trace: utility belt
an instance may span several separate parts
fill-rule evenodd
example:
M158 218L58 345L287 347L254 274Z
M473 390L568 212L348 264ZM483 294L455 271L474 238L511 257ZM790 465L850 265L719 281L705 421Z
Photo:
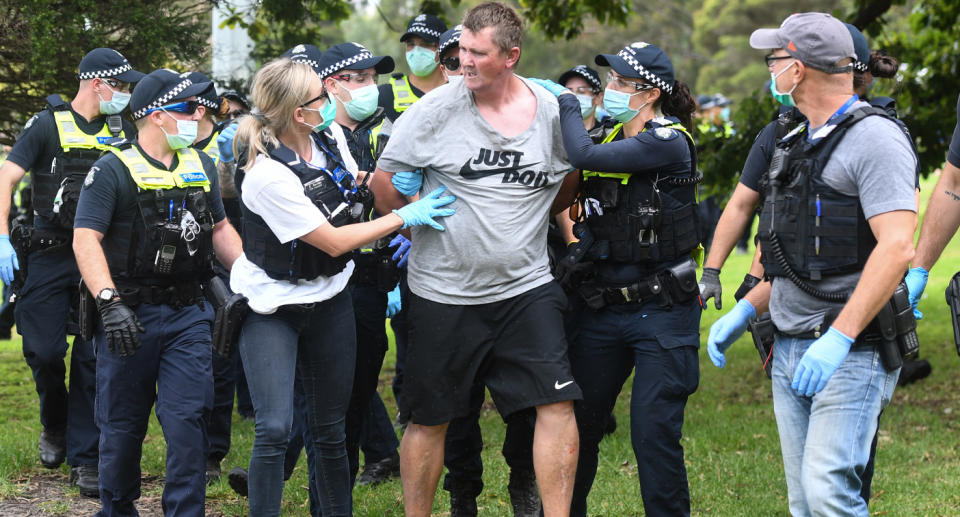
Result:
M394 250L388 247L384 239L379 239L371 250L358 250L354 252L353 257L355 268L350 280L351 285L374 285L380 292L389 293L396 287L400 279L400 270L392 259Z
M640 304L655 300L660 306L666 307L689 301L699 295L696 272L696 263L691 258L626 286L616 287L603 286L594 278L580 284L574 289L584 300L589 308L598 310L608 305Z
M14 271L14 279L11 286L14 295L19 294L25 282L29 267L29 255L33 252L68 245L72 242L72 232L60 230L41 230L31 225L15 224L10 231L10 242L17 256L19 266L19 270Z
M916 331L916 324L906 285L901 282L890 299L884 305L878 314L858 336L852 347L870 346L878 348L885 368L890 371L901 367L905 359L913 359L918 355L919 343ZM770 341L770 330L778 334L803 339L816 339L826 332L839 314L839 311L831 311L824 315L823 321L812 330L804 333L788 334L778 331L771 321L768 326L763 324L754 332L756 325L751 326L755 343L762 356L764 353L757 341L764 342Z
M176 310L191 305L197 305L203 310L204 290L198 281L173 284L165 286L137 285L117 285L117 292L124 303L132 307L140 304L161 305L167 305Z

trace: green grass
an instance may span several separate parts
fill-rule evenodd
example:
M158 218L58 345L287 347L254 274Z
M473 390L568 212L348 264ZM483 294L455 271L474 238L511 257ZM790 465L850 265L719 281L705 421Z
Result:
M883 415L871 513L875 515L905 515L943 516L960 514L960 439L953 434L960 428L960 381L955 374L959 361L953 343L951 320L942 294L951 275L960 268L960 240L954 239L933 271L920 308L926 316L919 324L921 355L931 361L934 371L928 379L896 391L891 405ZM760 368L759 358L747 335L731 347L725 369L714 368L702 347L700 389L688 400L684 440L693 514L708 516L788 516L786 492L769 382ZM36 437L40 430L36 397L30 372L22 358L19 339L0 344L0 500L21 494L26 478L46 472L36 459ZM602 442L598 475L590 500L590 515L614 516L644 515L629 434L629 391L622 394L615 410L620 427ZM484 412L481 424L484 431L484 492L480 497L481 515L510 515L506 465L499 453L505 429L496 412ZM402 496L398 480L374 488L358 487L353 491L356 515L402 516ZM208 489L208 514L234 516L247 515L246 501L234 495L224 479ZM163 475L165 445L156 418L152 417L144 452L143 475L155 478ZM235 417L232 450L224 462L224 472L247 463L253 437L253 423ZM284 492L284 515L307 515L306 468L304 457ZM749 255L733 255L724 268L724 307L728 311L734 304L732 296L748 266ZM390 411L396 407L388 384L393 375L394 354L389 354L381 378L381 392ZM701 322L701 340L704 344L709 327L724 311L715 311L711 304ZM439 490L434 515L447 515L449 503L445 491ZM61 500L43 506L48 513L70 514ZM923 183L925 200L936 178ZM158 495L160 487L155 483L143 495Z

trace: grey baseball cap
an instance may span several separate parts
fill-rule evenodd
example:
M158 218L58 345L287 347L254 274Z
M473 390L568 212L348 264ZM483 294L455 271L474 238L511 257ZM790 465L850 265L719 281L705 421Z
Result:
M750 36L750 46L756 49L783 49L789 54L806 65L826 73L847 73L853 71L853 65L835 66L845 58L857 59L852 38L844 23L826 13L809 12L794 14L785 19L779 28L756 29Z

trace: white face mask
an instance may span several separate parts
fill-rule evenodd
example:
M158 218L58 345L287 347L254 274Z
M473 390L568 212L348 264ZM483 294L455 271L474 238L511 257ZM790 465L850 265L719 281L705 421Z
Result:
M100 109L101 113L108 115L111 115L119 113L127 106L131 97L130 93L119 92L112 89L105 83L103 83L106 88L110 90L113 94L111 100L106 101L98 94Z

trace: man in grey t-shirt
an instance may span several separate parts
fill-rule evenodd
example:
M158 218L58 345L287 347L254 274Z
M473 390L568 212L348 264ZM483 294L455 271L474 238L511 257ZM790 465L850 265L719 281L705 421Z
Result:
M778 29L759 29L749 38L753 48L774 50L767 58L774 96L782 102L796 105L809 121L780 141L769 172L759 227L765 274L775 280L760 284L711 327L707 348L716 365L723 365L722 352L744 332L747 322L768 308L778 333L772 351L772 389L792 515L868 515L866 503L860 496L861 482L881 410L890 402L900 368L887 369L881 357L878 333L867 328L897 287L913 255L913 236L916 225L915 171L917 158L903 130L884 113L859 102L852 88L853 41L843 23L824 13L805 13L789 16ZM828 301L833 296L844 296L844 303Z
M400 116L371 183L381 213L406 204L407 200L395 187L394 175L420 178L408 171L422 169L422 189L429 190L444 184L456 198L457 217L447 219L445 233L415 231L408 270L411 299L409 307L410 342L406 359L404 389L397 404L410 419L401 447L401 469L407 515L429 515L443 460L443 438L450 419L468 414L470 387L476 382L485 383L504 418L534 406L538 413L534 441L534 463L545 515L568 515L577 460L578 437L572 401L581 395L569 369L561 312L566 298L550 276L545 237L551 206L563 184L576 186L563 151L556 98L512 73L520 55L522 24L515 10L502 4L488 2L466 14L460 45L464 82L442 86L429 93Z

